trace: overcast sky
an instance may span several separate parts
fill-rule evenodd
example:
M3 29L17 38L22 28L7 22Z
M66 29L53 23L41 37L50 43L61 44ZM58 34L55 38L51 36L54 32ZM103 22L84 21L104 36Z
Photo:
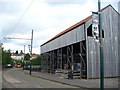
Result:
M11 39L13 40L7 39L3 39L4 37L19 38L31 38L31 31L34 30L34 36L33 34L34 39L33 46L33 53L41 54L40 53L40 45L44 43L53 37L57 34L68 28L78 22L90 15L91 15L91 11L97 11L98 7L97 6L97 0L0 0L0 36L1 40L0 40L3 44L4 49L6 50L11 49L12 51L13 52L17 50L19 50L19 51L24 49L24 45L26 45L26 52L28 52L28 46L30 43L30 41L29 40ZM119 0L102 0L102 7L104 7L110 4L117 10L118 10L118 4L117 4Z

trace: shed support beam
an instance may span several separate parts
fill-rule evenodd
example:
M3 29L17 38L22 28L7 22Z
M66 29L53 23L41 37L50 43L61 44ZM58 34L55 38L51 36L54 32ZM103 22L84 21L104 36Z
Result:
M60 49L58 49L57 52L57 69L62 69L62 48Z
M73 70L74 70L74 66L73 63L74 65L73 54L73 45L71 45L67 47L67 69L70 70L68 69Z
M50 54L50 73L54 73L54 51L51 51Z
M87 70L86 66L87 68L86 62L87 64L86 59L86 49L84 44L86 43L84 42L80 42L80 55L79 53L80 57L81 68L80 73L80 78L85 77L87 76L85 76L86 74L84 73L87 73L86 68Z

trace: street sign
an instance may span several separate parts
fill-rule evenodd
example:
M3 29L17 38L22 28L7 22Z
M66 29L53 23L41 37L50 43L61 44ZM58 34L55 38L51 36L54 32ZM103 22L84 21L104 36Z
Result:
M99 35L98 22L98 13L96 12L92 12L92 34L96 42L99 42Z

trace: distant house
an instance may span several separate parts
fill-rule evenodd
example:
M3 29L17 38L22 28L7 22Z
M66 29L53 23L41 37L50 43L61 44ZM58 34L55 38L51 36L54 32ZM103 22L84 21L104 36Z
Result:
M11 53L11 58L15 59L16 60L22 60L24 58L24 54L19 54ZM33 53L32 55L32 59L33 59L39 56L39 54L37 54Z
M12 58L16 60L22 60L23 57L24 59L24 54L19 54L11 53L11 58Z

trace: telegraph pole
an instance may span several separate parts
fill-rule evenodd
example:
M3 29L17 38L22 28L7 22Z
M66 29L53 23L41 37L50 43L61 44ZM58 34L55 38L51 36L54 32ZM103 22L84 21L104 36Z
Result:
M104 59L103 50L103 46L102 33L102 25L101 12L101 5L100 0L98 0L98 13L99 21L99 25L100 39L100 89L103 90L104 90Z
M23 63L23 69L24 71L24 66L25 54L25 44L24 46L24 52Z
M31 46L30 44L31 48L30 53L30 74L31 76L32 66L32 51L33 39L33 29L32 31L31 42Z
M0 42L0 69L2 72L1 68L2 70L2 47L3 43Z

